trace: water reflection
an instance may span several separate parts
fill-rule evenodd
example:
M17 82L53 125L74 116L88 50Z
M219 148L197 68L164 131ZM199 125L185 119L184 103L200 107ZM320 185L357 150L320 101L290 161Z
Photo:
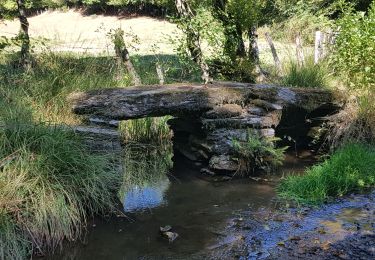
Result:
M141 210L150 209L161 205L166 204L165 198L165 194L168 189L170 185L169 179L165 175L165 179L161 180L158 182L151 185L141 186L135 185L137 186L132 187L129 191L125 193L124 198L123 204L125 212L132 212L137 210Z
M124 149L124 181L119 195L123 200L124 211L127 212L141 211L146 209L150 209L166 203L165 194L170 185L170 182L167 175L172 165L171 159L172 155L171 146L155 147L145 147L137 145L138 146L129 146Z

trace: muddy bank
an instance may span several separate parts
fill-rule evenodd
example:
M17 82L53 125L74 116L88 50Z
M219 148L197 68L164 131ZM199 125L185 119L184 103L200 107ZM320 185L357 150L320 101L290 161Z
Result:
M211 249L210 259L268 259L375 259L375 192L365 195L355 195L337 200L333 203L324 205L319 208L279 209L278 210L262 209L255 212L248 212L239 217L233 218L227 230L228 236Z

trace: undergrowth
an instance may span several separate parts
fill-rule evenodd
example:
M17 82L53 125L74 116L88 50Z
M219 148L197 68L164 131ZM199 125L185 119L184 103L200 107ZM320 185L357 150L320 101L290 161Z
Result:
M281 165L284 159L284 153L287 147L276 147L275 142L279 140L276 138L269 138L263 137L255 131L248 130L246 141L232 140L232 144L235 154L237 160L239 165L237 172L237 174L244 175L252 173L255 169L260 169L268 171L273 167Z
M282 181L278 188L278 195L284 198L293 200L299 203L318 204L325 202L331 198L343 196L352 192L361 192L375 185L375 147L356 143L352 143L346 145L334 153L330 158L319 164L313 166L306 170L305 174L301 176L291 175Z
M321 62L317 64L314 64L313 58L309 57L301 67L296 61L292 60L285 66L285 74L280 81L280 84L284 86L295 87L318 88L329 88L331 79L330 78L330 72L324 62Z

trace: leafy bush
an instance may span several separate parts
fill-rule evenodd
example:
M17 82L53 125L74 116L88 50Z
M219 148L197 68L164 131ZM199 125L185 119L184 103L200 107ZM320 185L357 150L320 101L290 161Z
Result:
M298 65L297 62L292 60L286 67L286 71L283 77L280 82L281 85L293 87L298 87L321 88L325 88L329 86L329 75L330 73L324 63L314 64L313 58L308 58L305 63L301 66Z
M337 117L338 121L333 123L331 136L333 141L343 142L351 139L358 140L367 141L375 138L375 60L375 2L372 3L367 13L359 12L354 12L353 8L346 9L343 15L337 22L338 35L334 46L331 65L335 68L337 73L347 87L346 94L356 98L349 101L347 106L348 114L345 110L342 117Z
M301 203L316 204L322 203L333 197L342 196L352 192L357 192L362 191L369 187L375 186L375 148L361 144L352 143L346 145L337 151L327 160L306 170L305 174L301 176L291 175L282 181L278 188L278 193L281 197L294 200Z
M337 21L338 30L339 32L336 39L332 64L347 82L349 87L360 90L374 88L375 86L375 79L374 75L375 71L375 1L371 5L367 15L362 12L355 12L351 9L347 10L345 14Z
M235 152L239 165L238 173L242 175L248 174L257 169L262 169L268 171L275 166L281 165L284 159L284 153L287 147L279 148L275 147L275 142L279 140L276 138L267 138L263 137L257 132L249 129L247 135L246 141L232 140L232 145Z

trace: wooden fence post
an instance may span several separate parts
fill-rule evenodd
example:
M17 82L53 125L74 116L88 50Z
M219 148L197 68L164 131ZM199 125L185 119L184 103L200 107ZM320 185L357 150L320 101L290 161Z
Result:
M276 51L276 50L271 37L267 31L265 34L265 36L267 41L271 49L271 50L275 64L276 68L278 72L281 72L281 63Z
M316 31L315 34L315 40L314 57L314 62L316 65L323 56L323 33L320 31Z
M302 67L304 65L305 59L303 50L301 34L299 32L296 36L295 40L296 46L296 54L298 66Z
M156 64L156 70L159 81L160 86L161 85L164 85L165 81L164 74L162 67L158 61Z

